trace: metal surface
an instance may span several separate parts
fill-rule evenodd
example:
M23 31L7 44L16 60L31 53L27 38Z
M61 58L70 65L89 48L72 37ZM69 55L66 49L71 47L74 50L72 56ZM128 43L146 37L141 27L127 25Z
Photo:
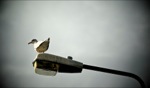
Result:
M81 73L82 71L82 69L86 69L91 70L102 72L114 74L124 76L130 77L135 79L140 83L142 88L145 88L145 85L142 79L138 76L134 74L127 72L121 71L105 68L93 66L87 65L77 61L72 60L72 58L70 55L69 58L66 58L50 54L43 53L45 54L38 54L36 58L35 57L35 61L33 61L33 65L35 69L35 72L38 74L46 75L50 75L52 76L56 75L57 72L70 73Z
M38 65L37 69L38 68L43 69L51 71L56 71L66 73L81 73L83 67L83 63L69 59L62 57L50 54L49 54L43 53L45 54L38 54L36 57L34 62L33 63L34 66L35 61ZM58 69L54 69L53 66L56 68ZM56 66L58 67L55 67Z

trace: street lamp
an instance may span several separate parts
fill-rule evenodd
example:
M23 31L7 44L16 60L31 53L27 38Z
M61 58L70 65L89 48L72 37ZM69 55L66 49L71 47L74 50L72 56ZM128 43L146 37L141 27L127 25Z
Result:
M87 65L77 61L72 60L72 57L70 56L67 57L69 58L66 58L55 55L43 53L44 54L38 54L33 62L33 65L35 72L36 73L41 75L54 76L58 73L56 72L67 73L81 73L83 68L84 69L85 69L97 71L109 73L119 75L130 77L135 79L140 83L142 88L146 88L144 83L142 79L138 76L134 74L127 72L120 71L106 68L99 67Z

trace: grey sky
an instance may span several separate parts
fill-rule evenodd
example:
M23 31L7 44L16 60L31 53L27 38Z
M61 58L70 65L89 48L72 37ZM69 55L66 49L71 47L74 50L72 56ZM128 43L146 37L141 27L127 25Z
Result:
M141 1L5 1L3 5L0 16L1 28L1 39L2 43L1 60L1 67L2 71L1 75L4 80L5 86L10 87L141 87L136 80L129 78L103 73L86 70L84 70L79 74L69 74L59 73L53 77L39 75L34 73L34 70L32 66L32 62L37 54L33 49L33 46L29 46L27 43L32 39L35 38L39 40L44 40L50 37L51 41L49 49L46 53L49 53L65 57L72 56L74 60L82 62L86 64L119 70L126 71L136 74L142 78L148 85L148 61L150 61L148 57L149 35L149 30L148 17L149 13L145 3Z

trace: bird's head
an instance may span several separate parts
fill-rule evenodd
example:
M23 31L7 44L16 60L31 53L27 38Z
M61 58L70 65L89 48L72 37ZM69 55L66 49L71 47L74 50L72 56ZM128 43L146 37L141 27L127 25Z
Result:
M27 43L29 44L33 44L38 42L37 39L32 39L31 42Z

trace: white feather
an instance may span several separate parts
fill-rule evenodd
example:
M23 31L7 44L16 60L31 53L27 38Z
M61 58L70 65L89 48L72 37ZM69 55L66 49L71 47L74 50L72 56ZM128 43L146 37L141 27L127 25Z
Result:
M40 44L44 42L45 41L39 41L36 43L34 43L34 47L36 50L37 46L38 48Z

